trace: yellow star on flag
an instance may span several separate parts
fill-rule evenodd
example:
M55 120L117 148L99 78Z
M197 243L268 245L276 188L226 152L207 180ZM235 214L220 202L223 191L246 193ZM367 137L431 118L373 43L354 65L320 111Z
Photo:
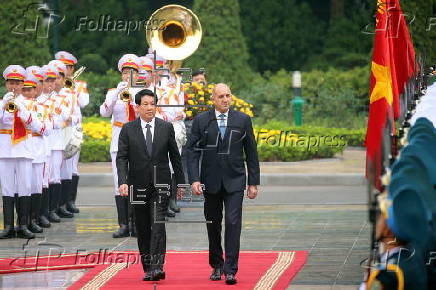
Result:
M389 66L385 66L377 64L373 60L371 70L376 80L376 83L371 93L370 98L370 104L380 99L385 98L389 105L392 105L393 99L393 93L392 84L391 71Z

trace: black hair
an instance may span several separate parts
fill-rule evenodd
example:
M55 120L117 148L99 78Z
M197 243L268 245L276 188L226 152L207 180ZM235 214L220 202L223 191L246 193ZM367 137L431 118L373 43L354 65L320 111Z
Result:
M136 93L135 98L135 104L139 105L141 104L141 100L143 96L150 96L154 98L155 98L155 94L151 90L147 89L143 89Z
M206 73L203 71L199 71L201 70L197 71L196 70L193 74L192 72L192 77L194 77L198 75L204 75L206 78Z

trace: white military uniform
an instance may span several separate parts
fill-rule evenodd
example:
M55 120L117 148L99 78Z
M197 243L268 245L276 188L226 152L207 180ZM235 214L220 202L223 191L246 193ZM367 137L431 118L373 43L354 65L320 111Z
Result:
M87 87L87 83L85 81L75 80L74 82L75 84L74 89L75 97L77 102L77 106L75 108L75 112L79 118L77 125L81 126L82 122L82 115L81 110L89 104L89 95ZM66 65L73 65L77 64L77 58L69 52L64 51L60 51L55 54L55 59L62 61ZM78 168L78 164L80 156L80 150L72 158L72 175L79 175Z
M27 109L33 112L33 116L39 120L43 124L40 130L36 132L34 130L31 134L31 142L33 151L32 170L31 194L41 194L42 192L44 175L44 165L47 159L47 147L44 140L44 136L48 136L51 132L53 127L51 122L47 118L48 113L48 109L42 105L37 103L36 99L27 99ZM28 72L24 84L25 87L32 87L36 88L36 85L39 80L31 73Z
M52 112L53 124L53 130L48 138L51 149L51 154L49 164L49 184L61 184L61 169L63 158L63 152L65 143L64 138L64 133L63 129L70 114L69 108L66 105L65 98L68 98L69 92L62 89L58 92L52 92L50 96L51 105L50 110ZM66 71L65 65L61 61L56 68L54 65L49 65L49 69L53 71L58 76L60 72L59 67L65 66L60 70ZM70 171L72 171L72 167L70 165Z
M121 129L123 125L131 120L136 118L136 114L132 116L128 106L134 106L134 95L143 88L129 88L128 90L132 97L129 104L120 100L119 95L124 89L123 83L121 81L116 88L111 89L107 92L105 101L100 107L100 113L102 117L111 117L112 131L112 138L110 147L110 151L112 163L112 168L114 184L114 191L115 195L119 195L118 186L118 177L116 163L116 157L118 149L118 140ZM120 73L124 67L139 69L139 61L137 55L127 54L120 59L118 66Z
M5 106L13 94L9 92L4 97L0 106L0 176L0 182L2 186L2 192L3 196L8 196L13 197L16 192L20 196L30 196L31 192L32 161L33 159L32 142L30 136L31 132L38 132L42 130L43 125L32 112L26 109L27 102L22 95L18 95L14 102L18 108L16 114L5 111ZM24 68L14 65L8 67L4 73L5 79L13 79L24 80L25 72ZM23 124L26 130L20 138L14 140L12 135L17 127L17 121Z

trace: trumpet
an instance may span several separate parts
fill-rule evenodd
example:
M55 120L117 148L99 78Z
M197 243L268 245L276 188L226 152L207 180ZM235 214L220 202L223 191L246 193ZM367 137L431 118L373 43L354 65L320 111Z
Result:
M122 100L124 102L128 103L130 100L132 96L128 89L128 88L124 89L119 95L120 100Z
M15 92L13 96L5 105L5 110L10 113L15 113L17 111L17 107L14 101L16 97L16 96Z
M66 78L64 82L64 87L71 89L74 89L75 85L75 81L86 68L85 66L82 66L75 72L71 78Z
M129 92L130 82L129 80L128 82L128 86L119 93L119 99L124 102L127 103L131 100L132 96L133 95Z

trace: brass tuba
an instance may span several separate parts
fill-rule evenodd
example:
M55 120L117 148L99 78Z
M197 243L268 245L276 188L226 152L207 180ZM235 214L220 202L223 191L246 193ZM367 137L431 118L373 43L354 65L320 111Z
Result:
M65 88L74 89L75 84L74 80L75 81L86 68L85 66L82 66L75 72L71 78L66 78L64 82L64 86Z
M165 59L169 61L170 72L174 73L180 68L182 60L188 57L196 51L201 41L202 35L202 28L197 16L191 10L179 5L166 5L155 11L147 22L146 29L146 38L149 46Z

